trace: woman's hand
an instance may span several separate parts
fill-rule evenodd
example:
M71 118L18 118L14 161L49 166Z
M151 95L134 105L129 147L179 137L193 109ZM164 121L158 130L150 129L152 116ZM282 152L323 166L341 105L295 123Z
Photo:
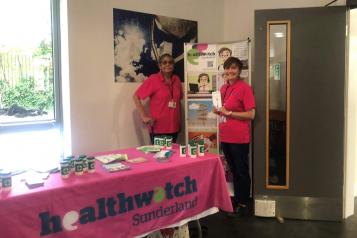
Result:
M218 115L220 114L220 111L214 106L213 105L212 112Z
M223 106L220 110L221 114L227 117L229 116L231 118L241 120L253 120L255 117L255 109L251 109L247 111L241 112L237 112L229 111L224 107Z
M154 124L154 120L149 116L147 114L145 111L142 101L134 94L133 97L134 102L140 114L142 120L144 124L152 126Z
M145 115L141 116L141 117L144 124L152 126L154 124L154 120L150 117L146 115Z
M220 112L225 116L230 116L232 113L232 111L228 111L224 106L220 109Z

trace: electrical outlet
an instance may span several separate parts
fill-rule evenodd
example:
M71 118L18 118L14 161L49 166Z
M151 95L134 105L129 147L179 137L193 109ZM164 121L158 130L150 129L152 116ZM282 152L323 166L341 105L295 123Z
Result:
M266 217L275 217L275 210L276 204L275 200L261 199L256 199L255 202L255 216Z

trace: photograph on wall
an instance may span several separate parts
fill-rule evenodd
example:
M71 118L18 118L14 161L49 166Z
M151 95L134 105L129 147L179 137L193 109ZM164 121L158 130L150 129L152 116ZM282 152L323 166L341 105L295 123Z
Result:
M213 108L213 104L211 99L188 99L187 105L188 103L187 125L188 129L190 129L211 130L213 128L217 128L217 118L216 114L214 114L212 110Z
M201 72L188 72L187 77L187 89L188 97L193 96L203 96L210 97L210 94L214 91L216 91L216 83L217 85L216 78L216 73L214 72L208 72L210 71L205 72L199 71Z
M217 71L216 49L216 45L212 44L188 44L186 47L186 60L187 72L200 71Z
M203 140L204 144L205 152L213 153L217 154L218 153L217 140L217 131L213 131L215 130L211 131L189 131L188 134L188 139L189 143L192 142L196 142L198 143Z
M158 60L161 55L167 53L173 56L175 63L175 68L174 73L178 75L183 82L184 80L184 43L189 42L197 42L197 22L193 21L163 16L143 13L119 9L113 9L113 25L114 47L114 64L115 82L141 82L146 79L150 75L159 71L158 64Z
M224 73L223 65L226 59L232 56L238 58L242 61L243 65L240 77L243 78L246 82L250 84L249 79L249 64L248 66L249 58L249 41L241 41L241 42L226 44L218 44L217 47L217 61L218 69L217 67L218 72L217 79L217 88L220 88L225 82L226 81Z

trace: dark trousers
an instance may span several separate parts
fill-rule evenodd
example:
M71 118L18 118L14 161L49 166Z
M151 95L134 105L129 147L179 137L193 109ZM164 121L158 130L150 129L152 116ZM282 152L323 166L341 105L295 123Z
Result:
M247 204L250 195L250 191L251 181L249 173L249 156L248 158L249 150L249 144L244 144L228 143L222 142L221 144L224 155L233 175L234 197L234 202L237 203L233 205L243 204Z
M151 144L154 144L154 137L157 136L171 136L172 138L172 143L176 143L177 138L178 134L178 132L174 133L164 133L160 134L154 133L150 133L150 136Z

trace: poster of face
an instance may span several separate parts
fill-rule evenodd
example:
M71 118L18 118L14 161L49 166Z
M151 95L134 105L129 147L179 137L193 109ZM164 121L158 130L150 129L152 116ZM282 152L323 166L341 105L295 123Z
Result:
M228 45L220 45L217 47L218 61L218 71L220 72L224 72L223 65L227 58L231 57L232 55L232 45L230 44Z
M248 63L249 53L248 49L249 49L248 45L249 43L248 41L244 41L242 42L227 44L221 44L217 45L217 63L218 67L217 86L218 89L224 84L226 80L225 78L223 65L226 60L231 56L239 58L242 61L243 65L242 70L240 76L242 78L248 83L250 84L249 79L249 67Z
M217 116L212 111L213 104L211 99L189 99L187 103L188 103L188 124L187 124L189 129L191 129L198 130L196 129L205 130L212 130L212 128L217 128Z
M216 52L216 46L212 44L191 44L186 47L187 71L216 71L217 67Z
M183 82L184 80L184 42L197 42L197 22L193 21L163 16L143 13L118 9L113 9L114 61L115 82L141 82L150 75L159 71L158 64L158 60L161 55L167 53L173 56L175 63L174 73L178 75Z
M204 144L205 152L213 153L217 153L218 152L217 141L217 131L189 131L188 134L188 141L191 142L198 142L203 140Z
M217 75L213 72L204 72L200 71L202 72L188 72L187 79L188 86L187 84L188 95L190 98L190 95L195 94L204 96L204 95L209 97L212 92L212 91L216 91L216 83L217 85L216 79Z

